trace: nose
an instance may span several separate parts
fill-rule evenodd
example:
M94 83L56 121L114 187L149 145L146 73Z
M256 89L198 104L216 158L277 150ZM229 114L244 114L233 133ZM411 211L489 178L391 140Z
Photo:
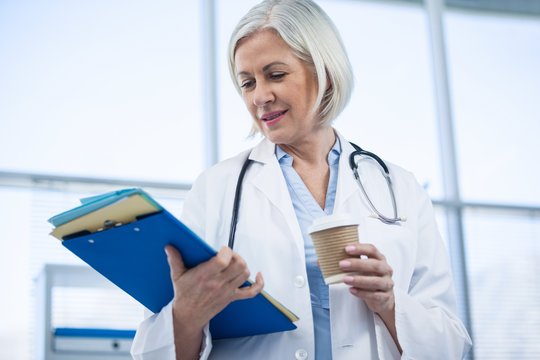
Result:
M263 81L261 82L257 82L256 88L254 89L253 98L253 104L258 107L262 107L274 101L275 97L272 90L271 86Z

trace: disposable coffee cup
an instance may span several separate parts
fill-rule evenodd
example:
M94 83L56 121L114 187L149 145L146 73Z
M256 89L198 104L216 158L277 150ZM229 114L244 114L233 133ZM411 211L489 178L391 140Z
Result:
M315 219L308 230L315 248L322 274L327 285L343 282L343 277L351 273L344 273L339 266L340 261L350 257L345 250L346 245L351 243L358 242L359 237L358 232L358 227L359 223L356 217L346 213L341 213Z

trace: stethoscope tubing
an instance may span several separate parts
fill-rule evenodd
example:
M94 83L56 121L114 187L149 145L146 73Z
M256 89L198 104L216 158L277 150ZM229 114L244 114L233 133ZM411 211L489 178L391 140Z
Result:
M349 165L360 188L364 197L367 201L369 206L374 213L375 217L386 224L397 224L406 220L406 218L398 217L397 212L397 205L388 167L383 160L374 153L364 150L355 144L351 142L351 145L356 149L349 156ZM391 197L393 209L393 217L388 217L379 212L369 197L360 179L358 172L358 162L354 160L358 156L366 156L375 160L380 166L388 187ZM242 186L245 175L249 167L253 161L248 157L243 164L236 185L230 228L228 245L231 249L234 247L236 228L238 221L240 203L242 190Z
M406 221L407 218L399 217L397 213L397 205L389 170L384 161L374 153L364 150L357 145L351 142L351 144L356 150L349 155L349 165L360 188L371 209L374 213L375 217L384 223L391 225ZM358 164L360 160L355 161L356 156L365 156L374 159L382 169L382 172L386 182L391 197L393 212L393 217L388 217L381 213L375 206L368 195L358 173Z

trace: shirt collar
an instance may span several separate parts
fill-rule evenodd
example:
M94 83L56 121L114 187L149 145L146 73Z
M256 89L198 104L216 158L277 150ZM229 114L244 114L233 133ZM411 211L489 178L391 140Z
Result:
M331 165L337 164L342 150L340 140L338 136L336 136L336 140L331 150L328 155L328 164ZM280 165L285 165L292 166L293 158L278 145L276 145L276 149L275 151L276 157Z

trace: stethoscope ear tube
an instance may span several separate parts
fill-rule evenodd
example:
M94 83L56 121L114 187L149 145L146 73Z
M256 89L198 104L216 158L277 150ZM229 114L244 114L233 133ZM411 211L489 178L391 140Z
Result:
M385 163L382 159L372 152L366 151L362 149L356 145L351 143L356 150L350 154L349 159L349 163L350 167L353 171L357 168L357 164L355 160L356 155L357 156L367 156L373 158L382 168L384 170L385 176L389 176L389 170Z
M248 157L245 161L242 167L238 177L233 205L232 217L231 220L229 238L228 244L229 248L233 249L235 240L236 226L238 222L238 217L242 188L243 181L247 170L250 165L254 160L249 159L249 154Z

